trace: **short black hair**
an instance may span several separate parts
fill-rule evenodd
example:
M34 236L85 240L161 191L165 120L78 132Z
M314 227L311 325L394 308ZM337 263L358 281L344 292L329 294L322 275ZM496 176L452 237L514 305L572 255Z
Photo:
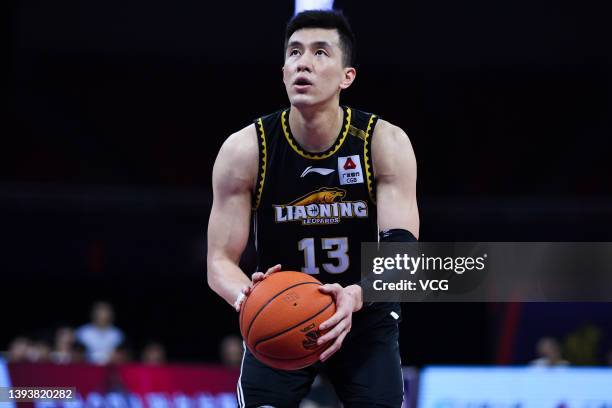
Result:
M339 33L340 45L343 55L343 65L346 67L354 65L355 51L355 38L347 19L341 11L331 10L308 10L299 13L292 18L288 23L286 27L285 38L285 53L286 51L289 39L293 33L301 29L310 28L336 29Z

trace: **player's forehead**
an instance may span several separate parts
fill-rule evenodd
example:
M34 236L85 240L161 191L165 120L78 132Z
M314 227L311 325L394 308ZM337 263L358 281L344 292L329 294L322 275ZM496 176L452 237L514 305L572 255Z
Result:
M287 42L288 46L295 45L299 45L307 47L315 45L327 44L332 47L339 47L340 39L338 31L334 28L329 29L321 28L304 28L296 31L291 35Z

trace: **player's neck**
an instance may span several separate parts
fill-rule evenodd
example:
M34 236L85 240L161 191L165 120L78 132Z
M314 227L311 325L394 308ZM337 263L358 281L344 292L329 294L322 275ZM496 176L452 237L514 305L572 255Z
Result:
M343 123L343 109L336 103L330 106L307 108L297 108L292 105L289 116L289 125L293 136L300 145L306 150L312 152L322 152L330 148L334 143L339 133Z

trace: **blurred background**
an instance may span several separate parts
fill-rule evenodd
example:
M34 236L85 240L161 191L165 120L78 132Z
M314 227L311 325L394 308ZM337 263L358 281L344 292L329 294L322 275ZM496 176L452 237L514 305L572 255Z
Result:
M4 78L7 107L1 126L0 171L0 307L1 313L0 348L9 362L180 363L235 367L241 351L236 313L206 285L206 228L210 210L212 164L224 139L257 117L288 106L281 78L284 26L296 10L293 2L205 2L21 0L8 2L8 62ZM376 113L405 130L412 140L419 168L418 185L422 241L610 241L612 223L611 142L611 60L609 6L603 2L517 1L450 1L395 2L382 0L374 3L337 1L333 4L348 16L357 38L357 80L342 96L342 103ZM541 358L573 365L612 366L612 306L606 303L524 304L404 304L401 336L403 364L420 369L429 365L523 365ZM110 327L112 334L102 348L95 340L95 327Z

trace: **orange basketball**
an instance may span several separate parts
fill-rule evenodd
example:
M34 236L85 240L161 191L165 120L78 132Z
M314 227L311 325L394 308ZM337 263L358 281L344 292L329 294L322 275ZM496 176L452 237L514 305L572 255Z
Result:
M319 331L319 325L333 315L336 310L335 303L332 296L319 292L321 282L306 273L289 271L280 271L272 274L255 285L251 293L242 305L240 313L240 330L248 348L258 360L271 367L286 370L295 370L306 367L316 362L323 351L329 346L331 342L318 346L316 340L328 331Z

